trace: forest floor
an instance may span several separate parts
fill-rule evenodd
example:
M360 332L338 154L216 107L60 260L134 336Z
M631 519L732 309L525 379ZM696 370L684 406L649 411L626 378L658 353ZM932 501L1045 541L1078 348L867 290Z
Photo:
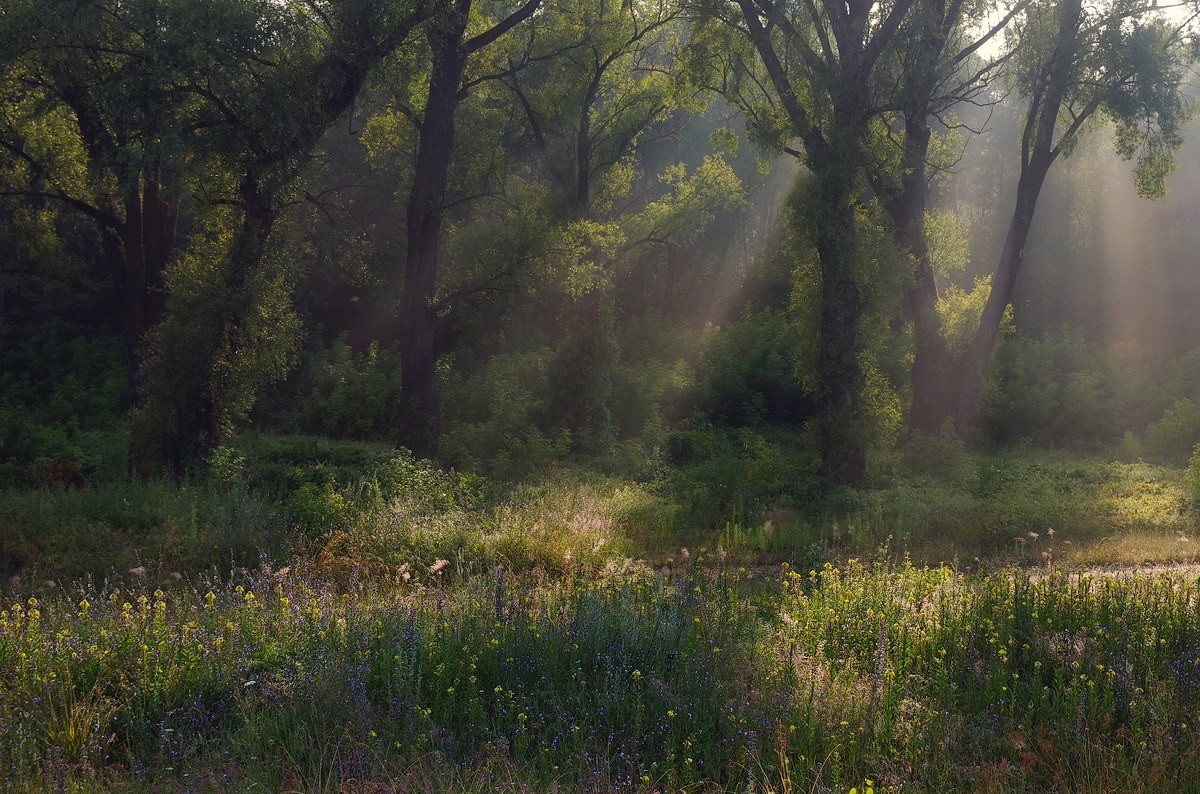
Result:
M22 563L0 594L0 773L5 791L576 792L1191 791L1200 776L1200 736L1194 715L1200 690L1200 560L1195 506L1181 469L1065 455L964 456L931 472L876 462L872 489L813 498L809 481L776 450L755 443L646 478L565 469L515 485L444 472L388 450L292 439L263 441L209 481L184 484L89 483L85 488L14 488L0 493L0 550Z

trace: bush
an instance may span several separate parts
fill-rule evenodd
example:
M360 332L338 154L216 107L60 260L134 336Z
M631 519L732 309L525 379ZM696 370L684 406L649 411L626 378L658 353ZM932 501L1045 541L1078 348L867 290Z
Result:
M903 461L908 468L914 472L949 479L956 478L961 472L965 454L965 445L955 430L952 422L947 420L937 435L930 435L917 432L911 433L902 446Z
M796 423L810 416L813 410L811 399L799 381L796 371L796 353L802 341L802 330L780 313L770 311L746 316L716 333L702 360L697 379L701 393L701 401L714 421L723 424L742 426L766 422Z
M1114 386L1124 376L1110 357L1086 343L1076 332L1065 327L1035 340L1017 336L1006 340L998 350L997 386L987 407L989 431L996 440L1009 443L1025 438L1036 438L1040 443L1061 444L1111 443L1119 439L1125 427L1121 421L1125 410Z
M482 365L482 371L448 373L444 391L446 427L441 443L441 457L458 468L482 472L502 480L521 479L542 470L565 456L570 448L571 434L548 417L546 405L549 372L552 353L547 347L524 352L497 354Z
M392 438L396 431L396 413L400 398L400 364L397 346L381 348L373 341L362 353L351 349L344 334L327 345L306 350L298 369L265 400L257 415L259 426L292 433L306 433L349 440L368 441Z
M1172 404L1164 413L1161 419L1147 428L1143 442L1143 447L1146 457L1157 462L1179 465L1186 463L1195 446L1200 440L1200 405L1187 398L1183 398Z

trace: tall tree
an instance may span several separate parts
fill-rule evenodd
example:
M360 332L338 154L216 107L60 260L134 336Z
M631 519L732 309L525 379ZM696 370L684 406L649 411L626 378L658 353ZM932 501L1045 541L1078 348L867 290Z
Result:
M981 49L994 42L1025 5L1017 2L995 23L977 32L974 21L988 17L993 4L987 0L922 0L916 10L924 22L911 28L892 65L898 87L894 109L885 112L882 132L888 143L869 167L871 185L886 215L897 247L908 256L912 269L905 297L913 334L912 397L909 428L926 433L936 432L946 415L936 396L945 393L952 352L941 326L939 292L926 228L934 183L951 164L934 162L931 153L936 135L946 136L950 127L967 128L951 115L963 104L986 104L995 100L986 96L1012 52L1003 50L988 59L977 56Z
M835 483L856 483L865 473L864 343L859 329L865 301L856 275L858 252L855 209L865 186L866 149L873 122L896 101L890 64L908 35L903 31L925 21L913 11L919 0L892 0L880 3L863 0L732 0L696 3L695 41L714 57L707 64L697 63L701 79L717 88L745 111L759 138L798 158L811 174L809 232L819 260L820 278L817 371L818 432L822 472ZM737 34L734 38L718 30L718 25ZM755 55L747 53L742 43L749 43Z
M181 91L199 103L195 138L212 171L205 199L220 210L212 215L197 246L169 278L171 292L167 318L155 336L151 360L147 364L148 401L134 416L133 445L148 461L178 471L191 462L204 459L249 410L265 377L278 377L285 368L278 349L263 351L263 341L278 335L262 300L267 294L286 304L288 281L262 269L280 215L296 197L291 192L308 167L327 130L351 108L371 71L413 33L430 12L422 0L400 4L379 0L307 1L283 5L267 0L225 0L214 7L166 4L162 15L209 53L206 68L189 75Z
M56 5L16 2L0 17L4 100L0 116L0 149L7 154L11 167L5 170L4 195L29 207L77 212L94 224L125 337L129 403L136 407L145 400L142 375L147 332L161 321L165 304L164 272L174 249L183 196L186 159L183 142L192 106L179 95L177 80L194 54L174 48L167 32L159 29L156 4L71 3Z
M1097 119L1110 119L1116 126L1116 148L1124 157L1136 159L1135 184L1141 196L1152 198L1164 194L1164 180L1175 167L1174 154L1182 143L1182 127L1191 116L1191 107L1182 94L1185 69L1197 56L1186 40L1192 18L1170 20L1153 2L1122 0L1090 7L1079 0L1040 1L1023 6L1009 34L1013 56L1012 81L1025 106L1020 143L1020 171L1011 218L980 321L970 343L953 356L935 343L917 346L912 414L914 428L930 432L948 418L961 429L975 418L982 388L1003 319L1021 271L1040 193L1053 163L1068 155Z
M559 237L549 250L565 277L562 334L553 377L560 390L555 401L579 449L596 452L611 446L613 429L608 405L619 352L615 337L615 308L612 290L616 261L629 255L633 217L659 187L651 174L643 174L637 163L639 151L667 129L665 122L684 100L673 80L675 55L681 45L681 4L674 2L589 2L585 0L551 0L526 55L531 64L505 81L519 105L531 151L541 162L540 171L549 182L545 214L559 224Z
M435 340L438 321L434 305L449 173L455 149L456 111L470 85L465 82L468 60L532 16L542 0L529 0L511 13L488 19L480 33L471 33L473 0L455 0L441 4L425 28L430 60L427 89L420 113L410 113L417 129L417 149L407 207L407 250L401 299L401 381L402 397L397 444L423 457L435 456L441 429L441 406L437 389Z

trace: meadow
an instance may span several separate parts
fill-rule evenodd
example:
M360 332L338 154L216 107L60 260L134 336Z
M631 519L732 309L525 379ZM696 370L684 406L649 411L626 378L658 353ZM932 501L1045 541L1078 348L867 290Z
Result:
M204 482L13 487L0 494L0 553L8 574L0 598L0 773L5 791L382 792L559 791L901 792L1200 791L1200 573L1191 567L1195 510L1188 472L1171 468L1042 453L929 455L873 462L873 488L854 493L822 493L781 439L711 436L711 451L629 473L562 469L517 485L446 473L384 448L302 439L252 438L222 453Z

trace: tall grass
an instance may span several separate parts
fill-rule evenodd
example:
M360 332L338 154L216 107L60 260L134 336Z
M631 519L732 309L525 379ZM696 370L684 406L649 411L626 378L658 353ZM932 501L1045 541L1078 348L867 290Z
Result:
M878 464L876 491L816 494L800 465L779 469L780 451L750 432L669 477L641 481L563 469L536 482L504 486L434 468L390 449L298 439L255 439L222 452L208 481L184 485L111 483L76 489L11 490L0 494L0 556L26 560L0 593L0 783L4 791L754 791L1186 791L1200 775L1194 715L1200 703L1200 582L1183 571L1105 576L1073 574L1059 566L1070 561L1188 560L1196 513L1177 470L1040 457L978 458L960 450L954 465L916 473Z
M432 790L430 770L458 770L443 778L445 791L470 789L470 781L502 774L516 789L577 791L656 790L848 791L870 780L876 791L1185 790L1200 772L1194 720L1200 689L1200 581L1163 575L1100 578L1008 573L973 579L947 569L855 563L767 577L694 565L668 576L634 565L605 577L541 580L497 570L447 588L333 587L304 572L264 568L235 582L206 583L170 591L132 588L88 590L7 604L0 614L0 769L6 790Z
M338 591L289 571L263 570L239 583L177 591L109 590L10 604L0 615L0 696L4 705L0 760L7 790L39 790L64 773L74 786L99 790L113 783L212 785L277 787L292 778L305 790L337 790L349 781L402 781L413 762L480 763L492 757L519 764L521 778L543 784L621 788L638 785L643 777L674 786L729 778L747 759L747 736L768 722L750 716L768 706L737 680L753 676L756 623L746 623L738 613L737 582L659 578L640 568L606 579L539 585L499 570L450 590L383 591L370 586Z
M1045 576L1011 572L969 579L948 570L855 564L789 576L782 605L788 663L809 686L800 689L810 732L804 737L809 755L825 753L856 772L843 781L867 774L883 784L932 790L1056 791L1189 790L1200 772L1195 726L1200 581L1165 574L1100 577L1053 572ZM828 742L840 724L843 737L831 746Z

